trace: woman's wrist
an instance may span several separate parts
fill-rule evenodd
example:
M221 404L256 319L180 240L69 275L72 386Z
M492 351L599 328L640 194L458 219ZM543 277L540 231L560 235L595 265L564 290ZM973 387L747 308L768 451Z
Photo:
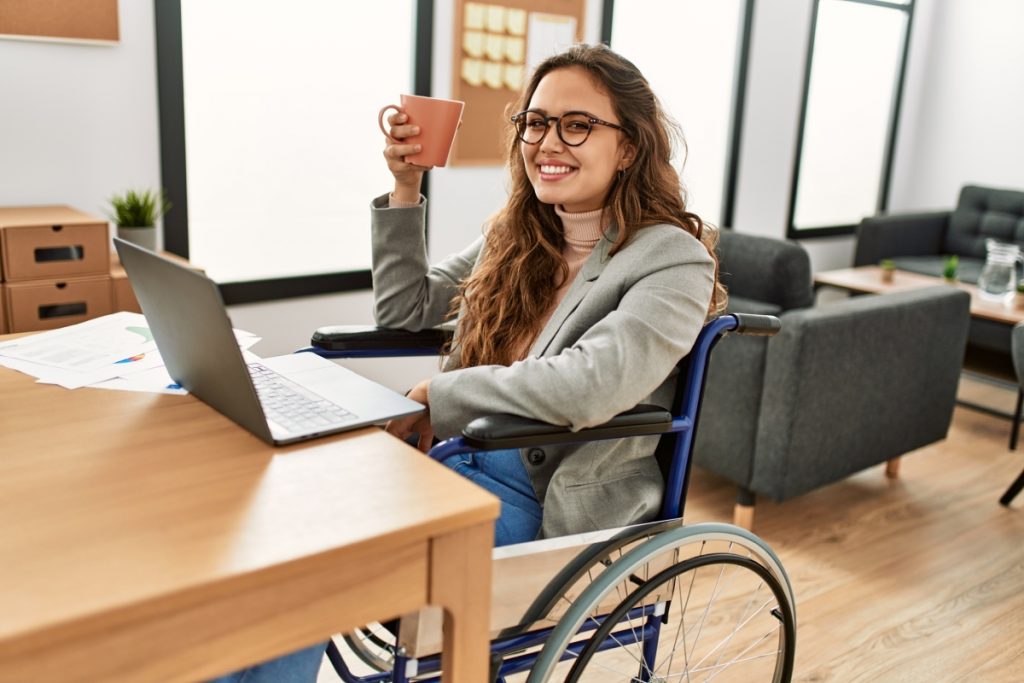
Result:
M397 201L412 204L418 204L420 200L420 189L421 183L417 182L412 184L396 182L391 197Z

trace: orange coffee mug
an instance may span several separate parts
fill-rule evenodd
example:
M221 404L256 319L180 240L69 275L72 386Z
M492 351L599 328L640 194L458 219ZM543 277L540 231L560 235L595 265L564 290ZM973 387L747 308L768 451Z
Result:
M404 157L406 162L427 167L445 166L461 119L465 102L404 94L400 96L401 105L389 104L381 109L378 116L378 123L381 130L388 139L400 144L421 144L421 152ZM408 115L406 124L419 126L420 133L400 141L390 137L384 125L384 115L390 108Z

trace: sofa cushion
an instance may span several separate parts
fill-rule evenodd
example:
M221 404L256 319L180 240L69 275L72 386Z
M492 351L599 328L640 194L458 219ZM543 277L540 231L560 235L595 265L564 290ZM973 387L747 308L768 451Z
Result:
M905 256L891 259L897 269L937 277L942 277L944 268L944 256ZM960 256L958 261L957 278L961 281L976 284L985 260L979 258Z
M985 240L991 238L1004 242L1018 243L1024 248L1024 191L995 189L969 185L962 188L957 207L952 213L943 249L947 253L984 259L986 252Z

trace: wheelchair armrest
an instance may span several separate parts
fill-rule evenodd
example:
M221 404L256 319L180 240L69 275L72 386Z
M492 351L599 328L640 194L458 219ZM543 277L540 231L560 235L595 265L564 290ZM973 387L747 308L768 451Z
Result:
M774 336L780 331L782 326L779 318L771 315L744 313L733 314L737 321L737 326L734 332L741 335L758 336Z
M480 450L495 450L638 436L662 434L671 430L673 423L670 412L657 406L649 405L640 405L621 413L602 425L576 431L527 418L505 414L482 417L472 421L464 429L462 435L466 444Z
M385 350L406 350L427 352L432 351L437 352L452 338L452 331L445 328L431 328L414 332L400 329L384 328L368 325L338 325L318 328L311 337L311 345L316 349L334 352Z

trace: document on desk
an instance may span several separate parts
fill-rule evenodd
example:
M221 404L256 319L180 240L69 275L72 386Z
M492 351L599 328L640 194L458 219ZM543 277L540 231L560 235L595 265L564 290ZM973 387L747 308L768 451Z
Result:
M0 365L34 376L39 382L56 384L69 389L91 386L117 379L126 379L146 373L143 381L121 383L117 388L141 391L166 391L170 393L183 393L169 386L174 383L167 374L144 316L138 313L120 312L74 325L21 338L0 344ZM242 350L250 348L261 339L247 332L235 330ZM160 384L165 377L168 381Z

